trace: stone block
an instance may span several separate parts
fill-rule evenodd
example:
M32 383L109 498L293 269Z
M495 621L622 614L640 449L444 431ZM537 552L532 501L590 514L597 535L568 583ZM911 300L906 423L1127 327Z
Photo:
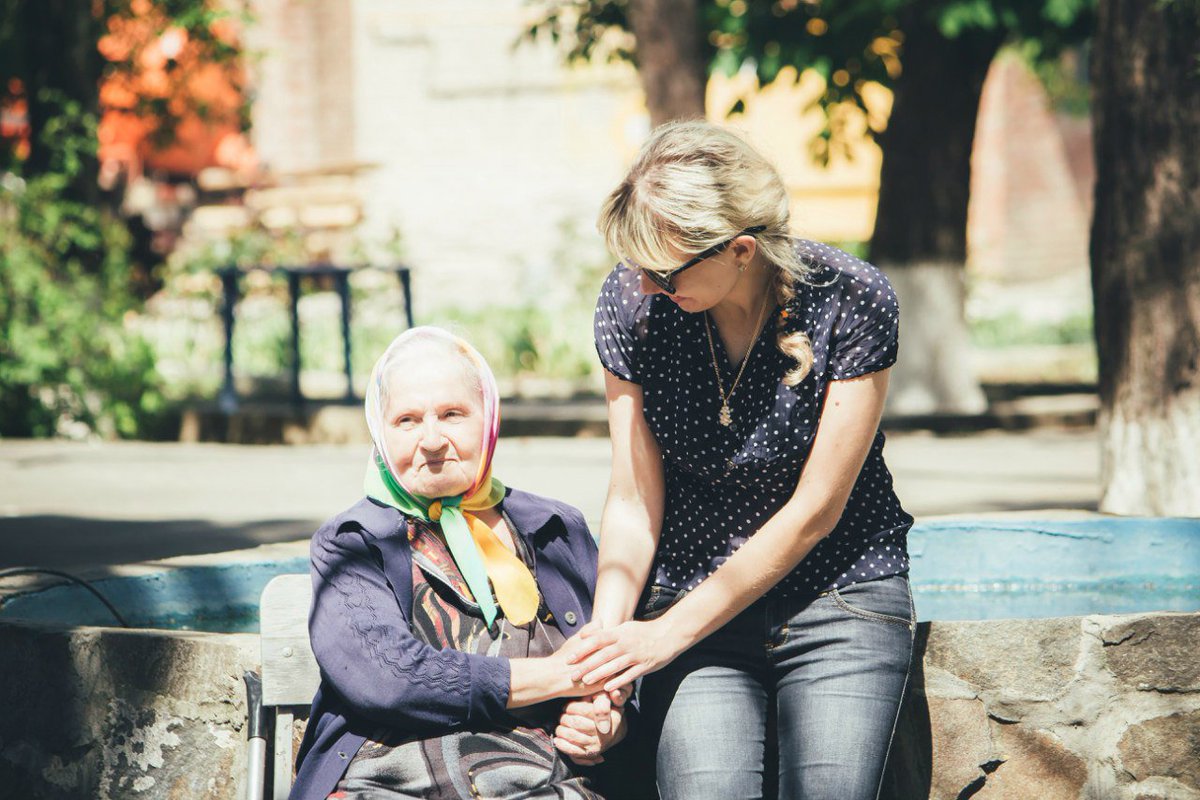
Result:
M1139 781L1155 776L1171 778L1191 788L1200 790L1200 711L1193 710L1149 719L1130 727L1123 735L1118 746L1124 768Z
M1136 784L1130 784L1123 794L1119 795L1120 800L1200 800L1200 790L1190 789L1176 781L1169 779L1156 777ZM1097 800L1108 800L1109 795L1096 795ZM1092 800L1092 796L1088 796L1083 800ZM1118 795L1110 795L1117 798Z
M1200 792L1193 792L1176 785L1165 787L1155 787L1147 789L1138 788L1132 800L1199 800Z
M1175 692L1200 692L1200 660L1197 656L1197 644L1200 640L1200 614L1149 614L1131 619L1117 619L1101 630L1101 638L1104 645L1107 667L1121 680L1133 688L1146 691Z
M1049 734L1017 725L993 724L992 730L1001 763L972 797L979 800L1079 800L1088 778L1087 762Z
M960 796L964 789L985 777L995 757L984 704L978 700L929 698L928 702L931 720L932 756L932 777L929 800L954 800Z
M957 676L980 690L1002 690L1009 699L1048 700L1060 695L1074 676L1074 666L1079 651L1080 621L1076 618L1002 620L932 624L925 657L925 667L936 667Z

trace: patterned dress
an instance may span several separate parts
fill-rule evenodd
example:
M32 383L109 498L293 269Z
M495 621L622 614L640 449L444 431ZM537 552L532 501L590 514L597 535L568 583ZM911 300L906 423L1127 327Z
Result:
M502 800L561 798L572 800L604 800L575 767L555 749L551 737L561 711L562 701L556 700L512 711L512 727L504 730L478 731L464 730L427 738L401 738L383 728L373 731L353 759L329 800L467 800L475 797ZM499 615L491 631L438 531L424 522L410 522L408 534L413 556L413 635L438 649L452 648L476 655L513 658L540 657L551 654L566 641L543 602L534 621L518 627ZM533 571L533 560L518 535L513 535L520 556ZM516 532L512 523L505 517L509 530Z

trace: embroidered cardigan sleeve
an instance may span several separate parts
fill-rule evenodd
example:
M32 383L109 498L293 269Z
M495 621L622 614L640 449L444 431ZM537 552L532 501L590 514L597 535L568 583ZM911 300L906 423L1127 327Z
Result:
M310 640L323 677L357 714L395 729L431 734L462 728L485 729L501 725L509 718L506 709L510 688L510 666L507 658L470 655L452 649L438 650L414 637L367 535L351 526L323 527L312 539L310 551L314 593L309 622Z

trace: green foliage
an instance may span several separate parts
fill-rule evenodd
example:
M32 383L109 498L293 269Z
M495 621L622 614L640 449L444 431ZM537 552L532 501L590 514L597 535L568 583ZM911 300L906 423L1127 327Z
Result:
M594 305L601 283L615 261L571 222L563 221L554 250L538 261L517 263L503 280L524 288L516 296L471 308L460 305L435 282L416 276L418 323L442 325L466 337L488 358L505 392L558 395L597 388L599 375L591 334ZM228 264L303 263L292 251L296 241L290 236L270 236L251 230L231 238L228 247L218 244L177 253L169 263L163 290L154 297L141 324L153 346L169 400L211 399L221 386L224 337L220 317L221 286L211 270ZM241 278L242 298L234 331L234 358L240 390L258 397L285 396L289 387L290 323L285 280L259 271ZM353 371L357 390L361 393L374 362L403 327L403 299L396 275L387 271L365 270L351 274ZM300 301L302 378L307 398L340 397L345 388L341 380L343 352L339 301L331 288L306 284ZM373 254L359 261L392 264L401 260L403 244L395 233L384 242L357 242L350 251Z
M970 334L972 343L978 347L990 349L1032 345L1063 345L1088 344L1093 341L1093 317L1090 311L1076 313L1057 321L1032 321L1016 312L1010 311L998 316L970 320Z
M168 147L174 140L175 130L187 114L192 114L209 123L228 122L248 131L250 124L250 107L241 66L244 53L234 40L218 35L223 23L232 22L233 29L248 24L254 20L246 3L211 0L152 0L148 14L131 0L106 0L102 15L105 20L152 19L159 34L171 28L186 34L187 45L177 58L168 59L166 73L170 85L168 90L154 95L139 93L133 97L132 113L150 123L152 140L157 147ZM246 98L240 107L231 111L221 109L226 118L219 118L210 102L197 94L188 81L198 69L220 67L225 81ZM104 75L136 80L142 69L143 51L142 47L132 47L122 59L106 61Z
M208 274L225 267L234 266L244 269L282 265L299 265L308 263L311 259L304 245L302 235L297 231L292 230L275 233L257 225L236 231L225 237L207 242L186 252L175 251L169 259L169 269L173 273Z
M583 236L572 221L565 220L559 224L558 242L543 265L526 264L518 283L524 290L516 303L467 310L450 305L433 314L430 322L451 327L473 343L488 360L500 381L519 393L527 393L527 387L534 382L546 380L579 389L592 386L598 370L591 331L595 301L604 278L612 268L614 260L604 251L588 245L595 240Z
M523 383L546 380L568 384L577 389L595 372L595 355L590 332L597 285L590 298L558 307L546 307L530 300L517 304L489 309L465 310L449 307L435 317L434 322L452 329L473 343L487 359L499 379L520 395Z
M829 244L842 250L857 258L861 259L865 261L870 261L870 242L861 240L847 240L830 242Z
M110 436L153 435L166 417L166 406L153 351L142 334L141 302L130 289L139 272L130 261L130 234L99 190L96 129L101 80L118 81L133 94L132 106L124 109L150 124L155 144L169 144L179 121L190 113L212 122L215 111L205 99L192 95L192 76L217 64L232 87L241 86L241 54L231 34L230 17L247 18L241 0L98 0L94 3L0 0L0 107L26 102L30 137L28 156L15 138L0 142L0 435L21 436L91 431ZM150 93L139 81L147 64L144 47L171 30L184 46L162 66L167 84ZM99 50L102 36L132 22L118 38L130 48ZM248 106L242 105L222 119L248 128ZM240 243L252 258L254 242Z
M568 64L598 60L636 62L636 53L628 45L628 37L613 37L613 32L628 31L627 12L628 0L534 0L533 4L541 7L543 15L522 34L517 43L535 41L542 36L547 36L559 47Z
M136 116L148 132L149 143L160 148L172 144L181 121L190 116L209 123L249 127L249 96L244 90L243 55L236 40L237 21L250 19L244 0L97 0L88 4L71 0L0 0L0 107L9 112L23 105L26 130L0 138L0 170L19 171L27 178L52 172L73 175L73 182L62 187L62 195L95 205L115 201L98 190L99 165L93 148L83 154L82 164L68 172L48 166L53 161L62 161L63 138L55 134L59 99L69 99L93 117L111 109L101 104L101 84L118 90L105 95L122 115ZM214 100L195 76L217 69L226 84L238 91L237 99Z
M94 121L74 103L65 102L44 135L57 137L56 157L50 172L24 180L12 173L5 174L0 189L0 436L44 436L88 430L111 436L131 437L148 432L165 411L151 350L131 325L136 315L136 301L128 289L130 237L120 221L95 208L63 197L62 190L75 176L94 146Z
M866 0L777 0L758 2L743 0L696 0L703 30L697 32L709 54L710 73L732 74L747 67L753 69L761 87L778 79L786 66L794 68L796 80L805 69L814 70L827 80L827 89L815 104L826 113L827 125L813 145L818 159L826 162L841 145L836 110L846 103L866 111L863 89L869 81L891 88L902 74L906 23L932 22L947 39L982 33L1023 45L1026 55L1036 62L1052 60L1068 46L1084 41L1091 32L1095 0ZM629 32L625 0L531 0L542 9L541 18L526 31L527 40L548 34L571 60L596 58L614 31ZM607 57L634 59L635 53L627 47L606 52ZM743 111L746 98L739 98L726 113Z
M1028 66L1040 80L1052 107L1059 112L1078 117L1086 116L1090 113L1091 89L1086 75L1082 74L1083 60L1078 52L1065 53L1056 58L1044 57L1037 42L1025 41L1011 48Z

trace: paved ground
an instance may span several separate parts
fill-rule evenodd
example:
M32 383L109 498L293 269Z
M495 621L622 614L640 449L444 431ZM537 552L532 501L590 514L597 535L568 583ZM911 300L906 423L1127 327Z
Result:
M363 445L275 446L133 443L82 444L50 441L4 441L0 443L0 566L26 565L97 570L112 565L236 549L306 537L320 521L357 500L368 451ZM1094 509L1097 495L1098 453L1094 433L1039 430L1019 433L985 433L959 438L907 433L891 436L885 451L904 505L917 516L1045 509ZM502 438L498 451L498 472L509 484L562 498L582 508L593 525L599 520L608 474L608 442L602 438Z

